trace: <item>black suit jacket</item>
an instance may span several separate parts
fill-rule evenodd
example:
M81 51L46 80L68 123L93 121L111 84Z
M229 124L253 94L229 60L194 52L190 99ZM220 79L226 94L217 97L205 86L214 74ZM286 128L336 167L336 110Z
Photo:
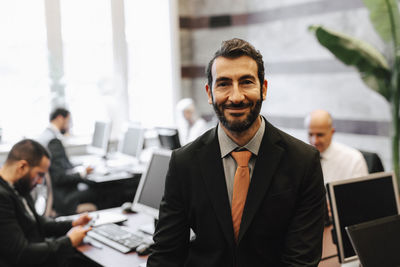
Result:
M159 220L154 237L155 243L153 251L148 260L147 267L191 266L240 267L272 266L317 266L321 256L324 224L323 218L326 200L318 151L310 146L282 132L266 122L265 133L259 150L245 205L237 245L235 242L230 207L216 129L212 129L190 144L173 152L166 180L165 191L160 208ZM196 239L189 243L189 232L190 228L196 233Z
M29 197L26 198L31 210L34 214L35 220L28 214L20 198L9 185L7 182L0 177L0 256L1 260L11 266L58 266L61 260L65 259L67 255L71 255L75 253L69 238L65 235L71 227L71 221L61 222L56 222L48 218L42 217L37 214L33 206L33 200ZM51 236L60 237L56 239L44 239Z
M71 197L71 193L77 192L77 184L81 182L84 183L90 182L86 179L82 179L79 173L75 173L71 172L73 166L69 160L64 147L62 143L59 139L55 138L50 141L47 146L49 151L51 155L51 165L49 169L49 173L51 178L52 184L53 193L54 201L54 208L57 213L63 214L74 213L77 203L70 204L67 200Z

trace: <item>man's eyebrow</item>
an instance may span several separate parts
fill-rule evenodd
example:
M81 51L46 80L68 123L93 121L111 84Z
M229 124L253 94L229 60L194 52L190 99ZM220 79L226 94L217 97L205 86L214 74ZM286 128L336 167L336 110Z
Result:
M227 77L220 77L216 79L216 82L227 81L231 81L231 79Z
M239 78L239 80L243 80L248 79L254 80L257 78L255 76L248 74L249 75L244 75Z

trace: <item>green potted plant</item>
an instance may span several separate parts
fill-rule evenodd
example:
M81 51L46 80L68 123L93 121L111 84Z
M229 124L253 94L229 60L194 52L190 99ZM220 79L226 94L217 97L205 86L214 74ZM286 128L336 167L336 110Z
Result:
M386 45L388 53L384 55L371 45L363 41L341 33L336 32L319 25L310 25L309 30L314 33L320 44L324 46L340 60L347 65L354 66L359 72L364 83L370 88L381 94L389 103L391 108L392 120L391 139L392 137L392 156L393 170L399 180L399 134L400 126L399 122L400 82L400 15L397 2L396 0L362 0L369 11L369 16L373 26Z

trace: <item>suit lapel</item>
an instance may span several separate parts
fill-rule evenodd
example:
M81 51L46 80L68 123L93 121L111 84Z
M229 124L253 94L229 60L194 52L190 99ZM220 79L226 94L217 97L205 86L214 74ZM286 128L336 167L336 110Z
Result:
M200 149L199 149L197 154L199 165L200 163L201 176L206 185L206 189L211 201L216 216L220 224L225 237L230 244L234 243L233 225L232 223L231 210L229 202L221 156L217 135L217 128L215 128L205 141L205 145Z
M239 242L247 230L259 208L259 207L267 192L275 172L283 154L284 149L276 143L281 139L275 129L265 119L266 125L263 139L260 147L251 181L242 217L242 221L239 234L238 241Z

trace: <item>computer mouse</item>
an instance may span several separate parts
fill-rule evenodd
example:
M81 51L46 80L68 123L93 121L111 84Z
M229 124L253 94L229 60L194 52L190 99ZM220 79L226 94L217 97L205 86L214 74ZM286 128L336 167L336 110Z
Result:
M142 256L150 254L151 250L150 249L151 244L143 244L139 245L136 249L137 254L140 256Z
M131 208L132 207L132 203L130 202L126 202L121 205L121 210L126 213L131 213L133 212Z

